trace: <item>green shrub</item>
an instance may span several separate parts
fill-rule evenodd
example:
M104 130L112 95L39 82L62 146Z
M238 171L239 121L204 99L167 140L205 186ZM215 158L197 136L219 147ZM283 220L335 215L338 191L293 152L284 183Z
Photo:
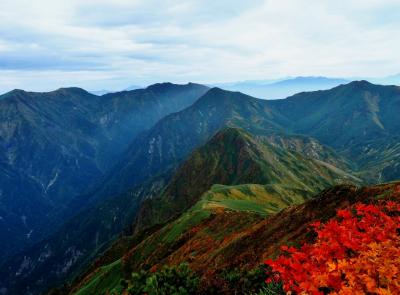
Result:
M277 283L270 283L268 284L264 287L260 289L257 293L253 293L253 295L284 295L286 294L283 289L283 286L281 282Z
M187 264L182 264L178 266L167 266L156 272L151 272L141 271L137 273L133 273L128 288L128 294L135 295L140 295L144 294L153 295L177 295L196 294L199 283L199 277L189 268Z

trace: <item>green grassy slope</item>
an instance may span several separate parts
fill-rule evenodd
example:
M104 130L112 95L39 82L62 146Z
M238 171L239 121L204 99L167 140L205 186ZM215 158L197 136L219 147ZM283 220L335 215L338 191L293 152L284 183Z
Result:
M289 150L277 144L271 144L268 137L256 136L237 128L226 128L215 135L207 144L193 152L189 158L182 164L161 196L147 201L143 205L136 224L136 228L140 229L156 223L162 223L178 215L195 204L203 193L211 188L215 184L224 184L229 185L253 183L254 184L271 185L271 188L278 189L284 195L284 189L295 190L306 199L332 185L343 183L360 183L361 181L344 170L338 167L343 167L343 161L338 157L337 166L333 166L334 158L332 153L329 163L319 159L314 155L309 155L296 150ZM328 153L321 144L313 150L316 155ZM303 143L303 146L315 146L315 142Z
M166 264L176 265L185 261L200 274L204 275L209 271L216 271L215 276L218 272L237 267L241 269L252 269L268 257L276 255L281 244L294 243L308 238L308 224L316 220L326 220L335 215L336 210L360 201L368 203L382 198L396 200L400 199L400 182L358 189L353 186L340 186L326 190L314 198L302 204L295 204L287 207L287 201L281 197L269 193L265 187L257 185L223 186L217 185L203 195L200 201L182 216L151 235L124 255L120 271L121 278L132 271L140 269L154 269ZM98 279L98 274L94 272L76 286L70 294L80 294L81 290L94 290L95 283ZM117 290L118 286L111 284L101 291ZM113 282L114 274L110 272L103 280ZM117 265L119 261L110 265ZM277 205L270 206L271 202ZM106 266L106 270L112 267ZM241 201L245 203L236 203Z
M195 151L176 173L160 198L147 199L147 207L142 210L142 229L149 225L170 221L166 225L137 244L132 244L130 251L122 253L120 257L124 254L124 264L130 271L161 263L165 257L165 253L176 250L180 240L184 241L193 229L209 220L212 224L216 214L223 212L240 216L240 220L227 226L216 223L218 230L212 230L213 226L205 226L204 235L213 232L214 239L221 241L243 230L257 220L278 212L288 206L302 203L323 189L339 183L356 183L360 181L340 168L334 166L334 155L330 156L330 164L321 160L308 158L297 151L282 148L277 144L271 144L267 138L252 135L242 130L231 128L227 128L218 133L203 147ZM80 282L74 290L81 289L94 279L96 273L91 272L87 278ZM322 147L318 154L327 153Z
M102 267L97 270L86 284L75 293L77 295L91 295L106 294L107 291L114 292L120 292L121 289L119 285L122 274L121 273L121 262L122 261L118 260L110 264Z
M145 265L157 263L158 258L168 246L181 238L185 233L203 222L213 214L219 211L234 211L239 212L254 213L264 217L270 214L273 214L292 204L301 203L305 199L295 191L285 190L289 195L282 197L279 191L272 186L266 186L254 184L243 184L234 186L214 185L210 190L203 194L200 200L189 210L176 219L145 239L139 245L134 248L133 256L128 259L134 262L136 269ZM99 268L88 276L73 290L71 294L82 295L103 294L107 291L116 291L120 290L119 281L123 278L121 266L121 258L114 262ZM218 233L220 239L224 238L224 234L229 234L233 229L227 228L226 233L222 232ZM235 230L246 228L247 222L241 225ZM253 221L252 217L249 221Z

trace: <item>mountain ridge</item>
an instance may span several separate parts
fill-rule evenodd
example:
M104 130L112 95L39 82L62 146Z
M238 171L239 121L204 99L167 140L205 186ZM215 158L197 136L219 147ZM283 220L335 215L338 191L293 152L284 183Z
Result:
M145 111L139 112L146 124L133 126L128 123L135 118L127 117L128 121L114 122L129 108L131 95L145 94L140 101L145 103L158 91L163 92L158 101L168 100L171 96L165 88L172 84L166 83L153 86L154 90L140 90L98 97L94 96L93 101L103 100L107 107L123 112L116 112L115 117L101 117L102 126L122 126L115 142L123 139L121 134L136 133L137 137L130 141L118 162L93 186L96 190L75 196L70 214L86 224L82 229L85 233L101 219L100 207L110 212L104 215L111 228L104 225L99 226L99 239L88 233L88 240L82 239L82 243L89 247L111 243L117 232L125 226L132 227L135 232L141 231L144 224L161 224L177 218L197 203L207 190L211 199L203 200L207 206L222 209L245 208L258 214L267 210L246 196L258 193L261 201L273 191L280 196L289 195L301 195L300 191L309 191L307 198L303 196L297 200L303 201L321 189L347 179L359 183L364 181L370 183L400 179L398 135L398 122L395 115L400 108L398 87L373 85L362 80L322 91L300 93L286 99L274 101L262 100L237 92L232 92L217 88L208 89L194 84L196 96L193 92L175 93L176 104L168 107L181 109L165 115L155 112L148 122ZM74 237L63 244L63 237L68 231L68 226L63 234L50 238L60 242L60 253L48 267L52 268L69 260L76 252L78 248L67 253L65 245L76 246L74 239L80 235L79 229L73 232ZM218 153L199 153L198 149L210 142L215 136L225 143ZM178 182L192 172L202 176L197 183L194 175L189 183ZM230 169L238 175L237 166L248 178L228 178ZM199 165L188 165L184 173L178 174L188 159ZM91 100L84 100L85 105L79 111L83 115L90 106ZM97 207L91 211L79 210L92 204ZM112 213L121 212L114 225ZM185 106L180 102L185 101L188 93L192 96ZM90 123L82 132L93 132ZM12 173L13 170L4 165L4 173ZM220 184L231 185L237 187L224 187L212 186ZM7 145L0 145L0 151L7 151ZM40 244L38 254L46 253ZM4 154L0 156L0 161L8 161ZM103 133L107 139L113 131ZM97 250L86 258L90 261ZM159 201L154 205L147 205L153 200ZM265 184L272 179L278 182L271 184ZM144 193L147 186L155 188ZM244 156L252 161L240 161ZM157 189L157 179L163 180ZM218 167L229 167L228 172ZM74 215L78 212L89 217ZM69 93L77 90L60 90ZM124 207L128 212L117 211ZM72 222L70 228L78 226ZM51 183L54 173L47 183ZM132 225L136 217L138 222Z
M180 85L170 84L157 95L150 91L134 91L127 93L117 93L107 98L95 96L80 88L64 88L49 92L40 93L15 90L0 96L0 149L3 153L0 158L7 170L21 174L22 179L26 179L25 186L21 183L19 194L13 188L12 181L4 175L2 189L9 196L0 198L0 207L9 213L2 216L14 216L9 228L5 225L7 233L17 221L22 231L14 237L20 240L21 245L29 244L46 234L43 229L51 219L56 225L62 222L57 214L68 206L69 201L85 192L88 186L94 185L114 163L115 159L119 157L134 138L167 114L177 111L191 104L209 88L198 84ZM25 199L30 195L38 204L47 203L43 207L54 209L37 214L24 205ZM0 262L7 251L15 252L20 248L6 246L9 239L5 239L4 246L0 253ZM30 231L30 240L25 239Z

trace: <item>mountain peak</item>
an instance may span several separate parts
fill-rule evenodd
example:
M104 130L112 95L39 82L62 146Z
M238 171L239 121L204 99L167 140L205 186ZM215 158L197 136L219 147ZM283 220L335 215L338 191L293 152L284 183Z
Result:
M353 81L347 84L347 85L352 86L362 87L371 86L375 86L375 85L366 80L356 80L358 81Z
M243 93L236 91L231 91L223 89L217 87L213 87L202 96L198 101L218 98L219 100L238 101L254 100L258 100L258 99Z
M22 89L14 89L9 92L10 93L26 93L26 91Z
M8 96L19 95L28 93L24 90L20 89L15 89L10 91L6 93L5 93L2 95L0 96Z
M168 90L180 88L197 87L202 87L206 88L206 86L200 84L192 83L191 82L186 84L176 84L169 82L165 82L161 83L157 83L149 86L145 89L153 91L157 93L164 92Z
M170 82L163 82L161 83L156 83L151 85L146 88L148 89L162 89L173 86L174 84Z
M68 94L78 94L87 95L91 95L91 93L90 93L84 89L77 87L62 87L52 92Z
M244 130L239 128L231 127L226 127L219 131L214 135L210 141L210 143L213 142L219 142L224 139L226 139L235 140L241 138L243 139L247 136L245 135L249 136L247 132Z

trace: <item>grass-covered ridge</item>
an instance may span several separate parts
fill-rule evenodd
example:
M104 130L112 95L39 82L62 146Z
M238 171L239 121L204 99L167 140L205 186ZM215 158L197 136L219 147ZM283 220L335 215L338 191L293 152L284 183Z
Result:
M194 260L207 261L215 256L227 246L238 238L251 226L269 215L274 214L291 205L301 204L322 190L333 185L347 182L360 183L358 179L342 169L343 165L341 159L335 160L335 155L314 141L306 141L286 136L284 140L286 145L291 145L292 140L296 142L296 149L287 149L278 141L272 142L266 137L253 135L246 131L235 128L226 128L218 133L205 145L194 152L181 166L160 196L147 200L136 226L145 226L168 223L160 229L132 247L124 257L124 273L171 262L182 263L182 254L177 256L169 255L179 249ZM325 156L329 154L329 162L324 162Z
M297 146L296 150L291 150L279 143L271 143L269 137L257 136L241 129L233 128L225 128L212 137L205 145L193 152L177 171L162 195L145 203L140 214L136 225L139 229L152 224L164 222L177 216L194 205L199 200L203 193L211 189L214 184L232 185L251 184L264 185L267 191L284 196L289 192L295 191L297 195L301 195L304 200L333 185L345 183L360 183L361 180L353 176L348 172L338 167L343 167L342 159L338 156L336 162L334 155L323 146L314 141L299 141L297 137L285 136L285 143L290 146L295 140ZM328 163L323 161L328 153L330 154Z
M284 206L285 201L266 192L266 188L258 185L223 186L217 185L203 195L200 201L182 216L151 235L123 256L121 267L121 278L125 277L129 278L131 273L143 270L157 270L166 265L178 265L185 262L206 281L212 278L224 276L224 270L238 269L244 272L254 269L268 257L275 257L282 244L296 245L300 242L311 238L307 233L308 224L316 220L328 220L336 214L337 209L344 208L357 202L373 203L380 199L392 200L400 198L400 182L359 189L353 186L339 186L325 191L314 199L309 200L304 203L287 207L276 214L270 214L263 217L264 211L269 208L260 201L269 199L270 201ZM89 278L83 281L77 290L92 290L98 277L94 272ZM226 200L247 201L245 206L230 205ZM113 281L113 273L110 272L104 281ZM113 284L106 290L119 290Z
M87 278L87 282L77 291L73 294L80 295L89 295L106 294L106 292L120 292L121 290L120 282L121 276L121 262L122 261L118 260L110 264L97 269L95 273L93 273L91 277Z
M235 225L230 224L224 231L217 231L206 227L203 233L211 235L213 239L220 240L237 232L242 230L256 220L266 216L277 212L291 204L299 203L303 201L303 197L294 191L285 190L291 197L280 197L279 192L272 187L253 184L244 184L235 186L215 185L203 195L200 200L189 210L183 214L177 219L170 223L146 239L136 247L129 259L135 261L135 264L142 266L157 263L158 254L162 254L169 245L173 246L178 241L189 231L219 212L225 211L249 213L249 215L237 215L244 217L243 222L239 222ZM118 284L122 276L121 259L98 269L81 282L81 286L72 294L83 295L101 294L107 291L113 291L117 292L122 287ZM161 252L159 246L166 245ZM153 256L153 260L148 258Z

